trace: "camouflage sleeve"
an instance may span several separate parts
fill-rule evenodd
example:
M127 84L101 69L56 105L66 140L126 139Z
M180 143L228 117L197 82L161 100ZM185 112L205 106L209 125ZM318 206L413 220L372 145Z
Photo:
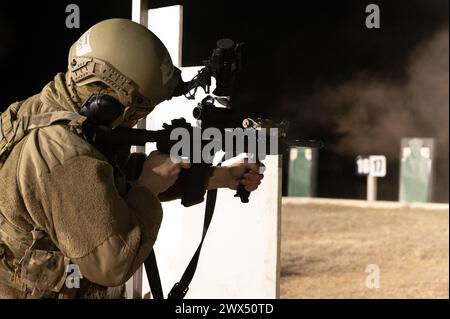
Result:
M35 197L38 201L28 198L24 199L32 205L42 206L35 209L31 206L29 212L37 212L41 208L45 216L45 229L63 253L79 266L82 275L92 282L105 286L116 286L125 283L143 262L149 254L156 239L162 218L162 210L159 200L149 191L145 187L138 184L132 187L123 199L115 189L112 167L106 162L96 158L87 156L77 156L57 166L53 167L49 173L41 175L33 187L33 192L28 192L28 196Z

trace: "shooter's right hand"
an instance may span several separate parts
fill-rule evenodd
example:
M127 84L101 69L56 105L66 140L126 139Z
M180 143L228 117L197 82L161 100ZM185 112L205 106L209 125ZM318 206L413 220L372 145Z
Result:
M177 179L182 168L189 168L191 164L180 161L177 163L173 162L168 154L164 154L158 151L152 151L145 161L141 172L138 181L145 186L156 196L165 191L174 184Z

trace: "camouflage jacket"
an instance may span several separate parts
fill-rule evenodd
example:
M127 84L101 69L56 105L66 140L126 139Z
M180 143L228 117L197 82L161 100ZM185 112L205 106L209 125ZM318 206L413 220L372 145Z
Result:
M63 124L56 124L46 127L32 130L14 146L0 169L0 298L22 298L59 297L61 289L65 289L66 268L70 261L78 266L88 291L118 286L126 282L147 257L156 239L162 218L161 201L143 186L135 183L122 198L115 186L112 166L106 161L105 157L84 139L79 129ZM71 99L65 85L64 74L59 74L40 93L20 103L18 117L57 111L77 112L77 107ZM76 292L71 296L80 297Z

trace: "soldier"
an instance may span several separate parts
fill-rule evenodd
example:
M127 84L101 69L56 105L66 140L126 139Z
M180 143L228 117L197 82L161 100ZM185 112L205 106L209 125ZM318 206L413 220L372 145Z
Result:
M138 119L145 117L158 104L170 98L180 78L165 47L157 37L145 27L125 19L112 19L98 23L88 30L70 49L68 71L64 74L60 73L37 94L23 101L12 104L0 117L0 298L105 298L122 296L122 290L110 287L121 287L133 274L148 256L157 237L162 217L161 201L174 199L180 195L174 186L181 168L189 168L189 163L173 163L168 155L153 151L146 159L137 182L119 185L120 175L110 156L88 141L80 125L85 118L80 115L80 105L95 92L105 94L120 102L121 110L111 122L111 127L134 125ZM255 191L262 178L258 164L242 163L227 167L214 167L205 184L210 189L225 187L235 189L241 181L248 191ZM81 289L67 289L65 284L68 264L76 264L82 272Z

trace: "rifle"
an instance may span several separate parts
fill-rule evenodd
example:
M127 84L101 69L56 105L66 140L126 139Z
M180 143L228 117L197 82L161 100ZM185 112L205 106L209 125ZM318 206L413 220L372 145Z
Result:
M267 155L281 154L291 146L316 147L321 147L321 141L297 139L293 140L287 139L288 121L282 121L278 123L269 119L255 118L244 116L233 107L231 98L234 88L235 79L241 67L241 52L242 44L235 44L231 39L222 39L217 42L217 46L208 60L203 61L204 66L192 80L188 82L180 81L173 95L178 96L184 95L188 99L194 99L198 87L202 88L206 93L210 93L211 77L216 78L216 87L211 95L206 96L193 110L193 117L198 120L199 126L194 127L183 118L175 119L163 125L163 129L154 131L142 129L118 128L113 129L96 121L86 121L84 129L85 133L94 145L98 145L109 154L121 154L120 150L128 149L132 146L143 146L147 143L156 143L156 149L163 153L185 157L191 164L191 168L182 170L179 179L183 180L181 201L184 206L188 207L202 202L213 157L219 150L224 151L226 160L242 153L247 153L250 160L261 161ZM241 147L229 147L226 137L231 135L234 129L245 134ZM249 193L242 184L238 187L235 197L239 197L243 203L249 202ZM213 138L197 139L214 128L218 134ZM173 154L173 148L183 142L187 142L190 147L184 147L177 154ZM174 138L175 132L185 132L189 139L183 141L179 138ZM204 152L205 148L212 143L216 146L209 154ZM139 175L140 169L138 164L134 174L135 179ZM215 101L219 103L221 107L215 105Z

